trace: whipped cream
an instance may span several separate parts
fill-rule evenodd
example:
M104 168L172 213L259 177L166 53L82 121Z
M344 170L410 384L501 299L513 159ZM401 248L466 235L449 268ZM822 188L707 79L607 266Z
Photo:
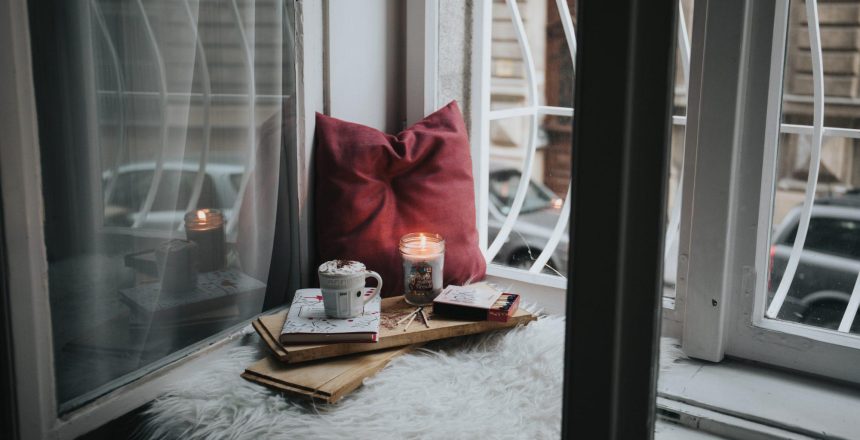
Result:
M349 260L331 260L320 265L318 270L320 274L333 275L347 275L358 274L366 272L366 266L361 262Z

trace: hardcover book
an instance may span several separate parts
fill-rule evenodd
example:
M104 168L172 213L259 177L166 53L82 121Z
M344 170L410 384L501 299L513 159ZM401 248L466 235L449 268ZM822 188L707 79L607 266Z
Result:
M330 318L325 314L322 294L319 288L297 290L279 338L280 343L285 344L324 343L333 342L376 342L378 337L380 321L381 299L378 295L365 305L363 314L354 318ZM373 288L365 288L364 296L371 296Z

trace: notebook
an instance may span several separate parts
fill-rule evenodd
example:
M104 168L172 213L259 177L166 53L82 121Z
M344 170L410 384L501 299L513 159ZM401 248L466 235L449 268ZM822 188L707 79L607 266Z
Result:
M297 290L279 338L279 342L283 344L296 344L342 342L376 342L378 338L380 321L381 298L377 295L365 305L363 314L357 317L344 319L328 317L325 313L322 294L319 288ZM371 295L371 288L366 288L364 295Z

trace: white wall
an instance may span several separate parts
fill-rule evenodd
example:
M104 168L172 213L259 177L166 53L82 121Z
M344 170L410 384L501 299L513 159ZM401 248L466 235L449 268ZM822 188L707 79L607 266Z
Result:
M405 39L403 35L403 5L397 0L329 0L328 22L329 30L328 62L329 76L329 107L331 116L366 125L389 132L399 132L404 118L404 85L403 76Z

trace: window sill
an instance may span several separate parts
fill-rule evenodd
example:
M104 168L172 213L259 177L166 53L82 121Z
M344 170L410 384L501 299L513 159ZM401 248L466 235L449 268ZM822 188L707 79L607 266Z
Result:
M716 363L681 358L662 365L658 387L658 407L662 418L724 436L747 438L853 438L857 436L856 418L860 411L860 389L846 384L731 359Z
M242 344L243 336L253 332L250 323L256 316L249 320L194 344L168 357L165 364L148 367L145 375L124 385L118 387L88 403L79 409L70 411L59 418L59 422L52 430L52 436L59 439L72 439L94 430L133 411L158 397L167 384L182 380L186 376L205 367L213 354ZM262 313L269 314L280 308L274 308Z
M493 277L511 279L526 284L530 284L538 286L563 290L567 288L567 279L561 276L542 273L532 273L526 270L509 267L494 263L487 263L487 275Z

